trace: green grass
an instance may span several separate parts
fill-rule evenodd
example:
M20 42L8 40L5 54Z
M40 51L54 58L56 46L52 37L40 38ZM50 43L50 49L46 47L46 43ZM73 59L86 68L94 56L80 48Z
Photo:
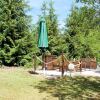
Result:
M18 68L3 68L5 69L0 69L0 100L100 100L100 78L98 77L76 77L72 78L68 77L53 79L46 80L43 76L30 74L28 71L28 69Z
M98 77L75 77L73 78L69 77L66 77L62 78L54 79L43 81L42 81L38 84L37 88L40 89L40 93L41 92L45 91L49 93L53 96L58 98L58 100L100 100L100 78Z
M45 98L51 98L47 100L56 100L55 99L55 98L50 96L49 94L45 92L41 93L39 93L39 90L34 87L42 80L44 80L44 78L38 75L32 75L28 73L28 70L21 68L10 69L12 68L8 69L0 69L0 100L46 100Z

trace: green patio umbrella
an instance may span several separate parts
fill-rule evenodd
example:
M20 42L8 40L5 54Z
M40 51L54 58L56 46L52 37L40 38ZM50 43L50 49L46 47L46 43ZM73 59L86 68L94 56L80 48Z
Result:
M42 54L42 59L45 63L45 51L48 46L48 38L47 31L46 22L44 17L41 17L39 25L38 39L38 46L41 50ZM42 68L46 68L45 64L43 62L43 64Z
M48 38L47 31L46 22L44 18L45 17L41 17L39 27L38 40L38 47L42 49L44 49L48 47Z

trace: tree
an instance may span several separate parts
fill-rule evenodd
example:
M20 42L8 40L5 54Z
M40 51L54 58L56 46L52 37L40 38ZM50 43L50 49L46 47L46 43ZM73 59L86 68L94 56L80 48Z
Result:
M68 19L66 19L65 29L65 33L64 31L66 41L68 48L68 56L71 60L71 58L75 58L79 57L80 53L78 49L77 51L78 48L77 48L80 42L80 40L79 39L75 39L79 37L79 30L80 26L79 28L80 24L79 13L78 8L75 7L74 9L73 7L70 15Z
M99 41L100 39L96 37L99 37L100 27L100 18L99 9L98 11L99 7L98 4L89 2L89 0L83 0L84 2L82 3L85 3L84 6L83 6L79 8L74 7L74 9L72 9L71 13L68 19L67 20L66 24L65 29L66 42L68 43L68 50L69 58L80 57L97 57L98 59L98 54L97 56L96 51L99 51L100 48L98 46L100 41ZM95 43L97 43L97 46L94 46ZM90 44L92 43L93 45Z
M32 33L31 35L29 29L30 28L29 19L28 21L29 17L29 16L26 15L26 11L28 8L28 7L24 0L1 0L0 3L0 59L4 65L10 66L17 65L24 65L32 61L32 58L34 50L35 44L34 46L34 41L32 37Z
M89 32L86 32L87 36L85 37L86 39L85 38L86 44L90 49L91 54L93 54L90 56L93 56L97 58L97 60L98 60L100 61L99 57L100 58L99 52L100 50L100 45L99 47L100 41L100 37L99 39L100 35L100 0L80 0L80 2L84 4L84 7L81 7L81 13L79 14L84 15L84 19L82 27L84 28L83 30L85 29Z
M83 3L87 3L88 5L91 4L100 3L100 0L76 0L77 4L79 2Z
M58 25L58 20L57 16L55 12L54 6L54 2L52 0L49 2L48 13L46 17L48 32L49 42L49 46L48 51L52 54L56 55L60 55L62 51L65 52L66 50L65 49L67 48L61 48L63 47L67 47L64 45L66 45L64 40L63 39L64 37L60 35L60 31Z
M41 8L42 13L46 18L47 11L48 7L47 9L47 3L48 2L44 1Z

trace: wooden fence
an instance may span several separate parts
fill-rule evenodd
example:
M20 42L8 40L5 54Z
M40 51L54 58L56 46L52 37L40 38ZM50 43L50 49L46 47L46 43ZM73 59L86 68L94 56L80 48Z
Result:
M81 58L80 60L74 61L70 61L66 59L64 59L63 63L61 58L59 59L58 60L57 56L53 55L46 55L45 60L45 62L49 64L46 64L47 67L46 66L47 70L51 70L60 69L58 70L62 71L62 66L63 68L63 70L66 71L68 70L68 66L70 62L76 65L77 65L76 68L77 72L79 69L80 71L84 68L85 70L87 68L92 69L96 69L97 67L97 63L95 58ZM78 65L80 61L80 63L82 64ZM50 61L52 63L49 63ZM52 62L53 61L55 62Z

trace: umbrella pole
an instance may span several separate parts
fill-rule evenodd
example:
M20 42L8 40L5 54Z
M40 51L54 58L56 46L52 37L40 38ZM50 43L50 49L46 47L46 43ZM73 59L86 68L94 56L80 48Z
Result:
M44 75L45 76L46 75L46 71L45 60L45 51L43 51L42 54L42 62L43 60L42 67Z
M42 49L42 61L43 61L42 65L42 69L45 69L45 51L46 50Z
M42 69L46 68L45 67L45 52L43 52L42 55L42 61L43 61L42 65Z
M34 71L35 73L36 69L37 63L36 65L37 61L36 55L35 53L34 60Z
M63 51L62 54L62 68L61 72L63 72L61 74L63 75L61 75L63 78L64 74L64 60Z

